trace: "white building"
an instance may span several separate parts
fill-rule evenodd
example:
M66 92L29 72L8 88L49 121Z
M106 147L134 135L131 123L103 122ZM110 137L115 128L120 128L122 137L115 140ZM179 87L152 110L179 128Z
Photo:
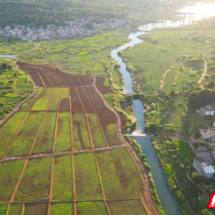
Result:
M207 178L211 178L214 174L215 172L214 168L210 165L209 167L204 159L200 157L195 157L197 158L194 158L193 166L200 174L201 175Z
M200 110L199 111L202 116L207 116L214 115L215 114L215 110L213 106L212 105L208 105L205 107L200 108Z

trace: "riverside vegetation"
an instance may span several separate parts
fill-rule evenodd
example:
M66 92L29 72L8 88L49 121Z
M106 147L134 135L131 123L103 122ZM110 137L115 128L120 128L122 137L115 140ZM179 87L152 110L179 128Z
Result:
M143 101L145 108L146 132L156 134L152 141L160 159L168 180L169 187L175 195L184 214L205 213L203 209L206 208L210 193L215 190L215 183L200 176L192 166L194 154L188 144L190 136L196 132L200 128L207 128L201 117L197 114L196 109L209 104L214 103L215 95L214 70L215 72L214 43L214 29L213 18L200 22L197 26L193 25L176 29L170 29L155 30L140 37L145 41L136 47L125 50L121 54L128 67L133 77L135 93L134 98L138 98ZM203 55L208 63L208 67L206 75L201 84L198 82L204 71L205 63L203 59ZM130 111L132 104L128 102L125 102L120 105L124 111ZM202 192L203 182L213 184L214 186ZM195 183L195 185L189 181L186 175L186 170ZM206 119L208 125L212 125L213 117L210 119ZM201 203L197 200L201 194Z

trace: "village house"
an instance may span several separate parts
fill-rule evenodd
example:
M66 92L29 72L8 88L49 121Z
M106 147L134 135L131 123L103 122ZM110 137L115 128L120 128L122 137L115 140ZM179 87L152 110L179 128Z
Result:
M213 141L214 138L215 140L215 129L199 129L199 130L201 133L201 138L204 140L208 139L212 141Z
M214 115L215 114L215 110L213 106L212 105L208 105L205 107L199 108L201 109L197 111L203 116L207 116Z
M201 175L207 178L211 178L214 175L215 171L213 167L213 166L207 164L207 162L201 157L196 157L195 159L194 157L193 166L199 173Z

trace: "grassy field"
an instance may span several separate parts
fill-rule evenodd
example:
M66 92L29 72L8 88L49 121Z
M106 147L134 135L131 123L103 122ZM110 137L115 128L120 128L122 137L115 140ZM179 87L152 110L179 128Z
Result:
M73 204L71 203L53 203L51 207L51 215L73 215Z
M8 215L20 215L22 211L22 204L11 204L10 207Z
M101 176L104 189L105 193L107 199L124 199L125 197L125 196L122 185L118 176L117 171L115 167L111 153L109 151L105 151L107 152L97 153L96 154L98 160L99 168Z
M55 128L56 122L56 113L49 112L47 112L44 120L40 131L37 139L33 150L33 154L44 153L48 153L52 152L53 145L54 139Z
M76 196L77 200L93 200L102 199L102 195L101 190L99 179L97 171L94 157L92 153L87 153L83 154L77 155L74 156L75 164L75 174L76 192Z
M0 191L1 189L0 196L0 201L8 201L16 183L19 177L19 175L22 169L24 164L24 160L18 160L20 161L15 161L7 163L3 163L0 167L0 174L1 178L0 183Z
M55 151L65 151L70 149L71 147L71 137L70 120L70 113L66 112L64 113L59 113L58 126L57 132L56 145Z
M127 215L134 215L132 214L139 215L147 215L147 214L144 209L140 201L136 200L134 201L129 201L113 202L109 202L108 204L112 215L116 215L120 214Z
M187 159L191 162L189 163L192 163L195 156L192 150L188 144L188 143L181 141L173 141L173 143L179 148L181 155L185 158L183 159Z
M103 202L78 202L77 205L77 215L106 215L108 214L106 210L105 205Z
M73 114L73 140L74 148L75 150L80 149L84 149L91 148L91 146L88 131L86 123L86 121L85 117L83 113L77 113Z
M38 99L35 103L33 107L32 108L33 111L44 110L46 110L51 94L51 93L53 89L51 88L46 88Z
M54 172L53 189L53 194L52 199L55 201L72 200L72 165L71 156L69 155L67 156L63 156L55 158Z
M88 113L87 115L90 127L90 129L92 136L93 142L95 147L102 147L107 145L105 140L101 129L102 129L98 122L97 115L93 113Z
M46 214L48 209L48 205L47 203L31 204L30 203L25 205L25 210L24 215L30 215L34 214L38 215L42 215Z
M53 94L53 96L52 96L48 110L57 111L58 109L59 102L62 89L60 88L55 88Z
M39 201L48 194L49 196L49 192L51 173L51 158L42 158L44 159L39 159L29 160L28 164L21 181L16 194L15 199L17 201Z
M28 154L34 139L40 124L44 113L42 112L38 112L34 113L30 113L29 117L28 117L20 131L13 142L7 154L8 158L10 156L15 156L24 155Z
M37 93L34 97L30 99L22 105L20 109L23 110L27 110L25 111L29 110L30 110L30 109L34 103L38 98L41 94L43 90L43 88L39 88Z
M141 181L137 168L134 163L127 150L125 149L116 149L111 152L120 178L122 182L124 188L126 192L127 198L139 198L139 196L138 192L140 189L142 184Z
M17 113L16 113L5 123L4 124L0 129L0 157L2 157L7 147L18 129L27 113L21 112Z

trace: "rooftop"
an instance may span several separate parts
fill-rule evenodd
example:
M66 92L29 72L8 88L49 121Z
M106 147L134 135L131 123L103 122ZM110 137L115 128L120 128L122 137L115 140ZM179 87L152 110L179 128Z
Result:
M203 167L203 169L206 174L215 173L215 171L213 167L211 166L207 166Z

